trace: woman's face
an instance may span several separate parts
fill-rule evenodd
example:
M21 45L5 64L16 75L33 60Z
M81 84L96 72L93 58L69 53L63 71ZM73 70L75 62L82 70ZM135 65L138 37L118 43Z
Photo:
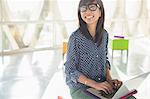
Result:
M81 6L79 9L80 9L81 18L88 24L86 25L97 24L98 19L99 19L100 16L101 18L101 12L99 8L101 7L96 3L89 3L91 4Z

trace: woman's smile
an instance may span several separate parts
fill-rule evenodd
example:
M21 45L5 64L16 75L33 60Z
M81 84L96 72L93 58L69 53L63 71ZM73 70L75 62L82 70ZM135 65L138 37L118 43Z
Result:
M85 19L90 20L91 20L95 17L92 15L88 16L85 16Z

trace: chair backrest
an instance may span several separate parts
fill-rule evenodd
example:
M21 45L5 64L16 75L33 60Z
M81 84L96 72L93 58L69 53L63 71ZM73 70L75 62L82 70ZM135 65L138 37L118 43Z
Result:
M67 52L67 48L68 42L64 41L63 44L63 57Z

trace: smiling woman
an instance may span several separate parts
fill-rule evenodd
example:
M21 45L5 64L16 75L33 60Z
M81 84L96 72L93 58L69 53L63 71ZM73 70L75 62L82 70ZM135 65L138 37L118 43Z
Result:
M69 39L68 44L67 58L65 64L66 83L69 87L71 96L72 96L72 99L91 99L93 98L83 92L89 87L92 87L98 90L102 90L107 93L112 93L114 88L117 88L121 86L121 81L117 80L112 80L110 73L110 63L109 63L107 55L108 35L107 31L104 28L104 20L105 14L103 4L101 0L80 0L78 8L78 13L79 27L76 31L72 33ZM115 83L116 86L114 87L112 83Z

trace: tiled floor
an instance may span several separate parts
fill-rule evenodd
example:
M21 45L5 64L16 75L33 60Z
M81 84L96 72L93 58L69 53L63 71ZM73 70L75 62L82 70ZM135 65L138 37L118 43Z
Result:
M40 52L32 54L32 62L28 54L26 55L20 56L14 55L12 59L16 59L18 60L13 62L17 64L10 64L0 65L0 99L57 99L58 95L63 97L63 99L70 99L68 87L65 85L64 76L63 72L61 68L63 65L62 57L59 56L61 55L59 51L58 52L44 51L45 52ZM112 70L112 74L114 78L118 78L124 81L135 74L139 74L145 71L142 70L145 70L149 70L145 68L140 70L133 67L131 68L136 71L136 72L134 72L128 73L128 66L129 66L131 62L130 60L128 64L127 65L125 57L120 58L120 54L119 52L115 52L114 54L114 58L113 63L111 62L113 64L111 70ZM150 76L148 76L146 80L140 85L138 89L139 89L137 96L136 94L137 99L149 99L150 95L150 83ZM125 52L122 54L126 54ZM128 59L131 59L131 55L130 58ZM111 52L111 51L112 50L108 51ZM136 58L136 56L133 57Z
M50 80L57 70L58 66L59 65L62 58L60 56L60 51L56 50L57 51L49 51L37 52L30 54L21 54L13 55L10 57L5 56L5 61L3 65L1 63L0 68L0 99L41 99L41 98L44 93L46 88L50 81ZM11 60L11 64L6 64L9 63L10 63ZM32 56L32 57L29 56L33 55Z

